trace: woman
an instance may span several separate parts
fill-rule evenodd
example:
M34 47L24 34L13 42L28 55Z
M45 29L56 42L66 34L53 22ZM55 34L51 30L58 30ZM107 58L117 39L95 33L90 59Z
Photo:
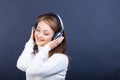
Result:
M66 74L68 68L68 64L69 62L68 57L66 51L66 40L64 27L61 18L59 16L53 13L45 13L47 14L40 15L38 18L35 29L33 27L32 29L30 38L26 44L24 49L22 53L18 59L17 64L17 66L20 70L25 71L26 75L26 80L65 80Z

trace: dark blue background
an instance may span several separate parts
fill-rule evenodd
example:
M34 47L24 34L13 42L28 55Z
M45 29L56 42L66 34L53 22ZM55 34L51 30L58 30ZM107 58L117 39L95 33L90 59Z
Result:
M66 80L120 80L120 0L0 0L0 80L25 80L25 73L22 72L16 68L16 62L24 47L24 45L29 38L30 34L31 28L34 24L36 21L38 15L43 13L50 12L54 12L59 14L62 18L67 32L68 52L72 59L70 63L70 67Z

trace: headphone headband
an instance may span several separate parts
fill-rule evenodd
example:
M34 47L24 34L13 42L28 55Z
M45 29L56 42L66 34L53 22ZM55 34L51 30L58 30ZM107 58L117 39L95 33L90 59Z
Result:
M56 18L57 21L59 25L60 31L61 32L63 32L64 28L63 22L61 18L58 14L51 13L49 14Z
M57 14L52 13L49 15L51 15L56 18L57 22L59 26L60 31L57 31L53 37L53 39L55 39L61 36L63 36L64 27L61 17Z
M57 17L59 18L61 29L61 33L64 29L64 27L63 22L60 16L58 14Z

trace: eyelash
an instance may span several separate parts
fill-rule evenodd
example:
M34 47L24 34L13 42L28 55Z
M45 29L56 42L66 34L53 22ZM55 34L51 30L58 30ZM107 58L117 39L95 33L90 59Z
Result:
M49 34L48 33L44 33L44 35L48 36Z

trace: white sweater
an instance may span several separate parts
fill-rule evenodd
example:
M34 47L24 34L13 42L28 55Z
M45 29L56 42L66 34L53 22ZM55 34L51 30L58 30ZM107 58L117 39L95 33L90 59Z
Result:
M21 70L26 72L26 80L65 80L65 78L68 66L68 59L66 55L62 54L54 54L49 58L48 59L48 54L50 53L47 53L51 50L50 46L46 45L43 47L39 47L39 52L37 54L33 54L33 50L34 44L32 39L30 39L26 44L24 49L22 53L18 59L17 64L17 68L19 68Z

